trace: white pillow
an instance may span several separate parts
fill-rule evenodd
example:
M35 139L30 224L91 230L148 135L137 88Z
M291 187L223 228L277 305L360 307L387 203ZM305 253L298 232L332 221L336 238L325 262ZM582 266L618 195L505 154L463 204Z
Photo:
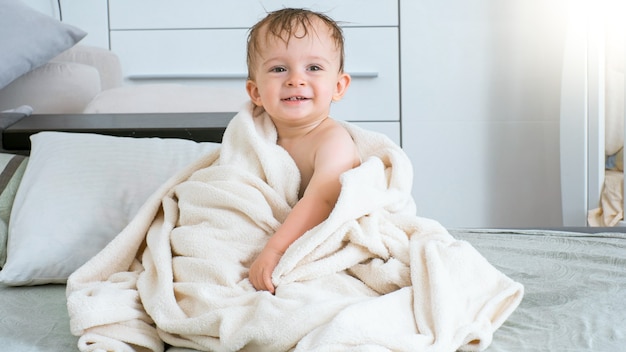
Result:
M65 283L68 276L75 270L96 254L128 224L148 197L169 178L202 155L219 147L218 143L198 143L186 140L172 139L116 137L92 134L53 132L42 132L31 136L31 155L13 205L8 231L7 261L0 274L0 281L8 285L33 285L51 283Z
M4 88L0 94L0 110L14 108L21 105L27 105L32 107L37 114L71 114L82 113L85 107L100 91L100 77L97 69L91 66L72 62L59 62L51 61L23 75Z
M0 89L6 86L18 77L43 64L74 45L88 34L76 27L60 22L29 7L18 0L0 0Z

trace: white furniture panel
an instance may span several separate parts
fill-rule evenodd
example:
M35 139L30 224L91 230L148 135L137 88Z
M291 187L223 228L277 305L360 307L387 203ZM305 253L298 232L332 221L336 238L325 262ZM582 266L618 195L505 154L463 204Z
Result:
M34 9L52 17L59 19L58 6L56 1L48 0L20 0L25 4Z
M384 133L397 143L401 143L399 43L399 0L344 0L340 2L329 0L294 0L278 2L269 0L249 1L240 0L219 2L200 0L62 0L64 20L89 31L87 44L109 48L120 57L126 84L172 83L207 85L244 92L247 73L245 54L248 29L268 12L285 7L303 7L326 13L342 25L346 39L346 57L345 70L352 75L352 83L344 99L332 105L331 114L334 118L355 122L363 127ZM48 0L26 0L31 2ZM45 4L53 7L57 4Z
M120 58L125 78L132 83L144 81L159 82L175 80L180 81L190 81L188 83L235 84L244 88L244 82L247 75L246 64L246 35L245 30L237 29L222 29L212 30L199 29L195 30L185 30L111 31L111 48Z
M107 0L61 0L63 21L79 27L89 34L80 42L83 44L105 48L109 48L108 11Z
M398 0L344 0L340 2L329 0L294 0L277 2L272 0L263 0L245 1L241 0L227 1L185 0L109 0L111 14L110 25L111 30L125 29L204 28L248 28L264 16L266 12L288 6L310 8L325 12L345 26L398 26Z
M111 32L111 48L120 58L125 76L130 83L155 82L175 82L191 84L207 84L224 87L244 89L247 72L245 57L247 29L192 29L190 30L136 30ZM333 105L332 114L338 119L354 121L400 121L399 91L398 28L345 28L346 44L346 71L353 76L352 84L343 100ZM376 53L372 53L371 47L377 47Z
M376 131L382 133L386 135L394 142L399 145L401 145L400 124L399 122L352 122L356 125L365 129Z
M345 49L345 70L352 75L352 83L343 99L333 106L332 112L337 118L353 121L400 121L399 45L397 28L346 28L344 32L346 40ZM376 48L375 52L371 48Z
M55 0L21 0L26 4L34 9L39 11L54 18L59 19L66 23L73 25L86 31L88 34L80 43L105 48L109 48L108 37L109 32L108 21L107 0L60 0L61 9L59 9L59 3Z

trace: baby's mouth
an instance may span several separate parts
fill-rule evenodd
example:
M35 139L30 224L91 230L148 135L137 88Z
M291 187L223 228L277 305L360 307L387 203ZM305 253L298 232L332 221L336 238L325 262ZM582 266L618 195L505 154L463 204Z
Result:
M287 101L299 101L308 100L308 98L301 96L292 96L294 97L290 97L282 99L282 100Z

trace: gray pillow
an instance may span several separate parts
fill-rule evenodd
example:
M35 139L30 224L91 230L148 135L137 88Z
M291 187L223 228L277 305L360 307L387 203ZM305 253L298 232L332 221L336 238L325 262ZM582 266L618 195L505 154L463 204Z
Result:
M83 30L61 22L51 17L45 15L29 7L18 0L0 0L0 89L5 87L18 77L43 64L74 45L87 35Z

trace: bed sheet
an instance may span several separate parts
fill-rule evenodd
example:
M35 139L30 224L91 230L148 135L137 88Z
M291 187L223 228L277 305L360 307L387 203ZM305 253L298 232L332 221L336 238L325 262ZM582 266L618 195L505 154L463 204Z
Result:
M0 350L10 352L60 352L77 351L77 344L78 338L71 335L69 328L69 319L66 306L65 291L65 285L53 285L26 287L9 287L0 285Z
M458 239L468 241L495 266L513 279L525 285L525 296L520 306L496 333L488 352L521 351L581 351L610 352L623 350L626 345L626 234L617 232L589 233L544 230L450 229L451 234ZM47 285L31 287L0 287L0 351L37 352L77 351L77 338L70 334L65 295L65 285ZM170 348L169 352L190 350Z
M522 230L466 230L450 230L456 238L466 240L471 243L497 268L525 286L525 296L520 306L494 335L494 340L487 352L518 351L593 351L597 352L622 351L626 345L626 234L614 232L608 233L580 233L556 231Z

